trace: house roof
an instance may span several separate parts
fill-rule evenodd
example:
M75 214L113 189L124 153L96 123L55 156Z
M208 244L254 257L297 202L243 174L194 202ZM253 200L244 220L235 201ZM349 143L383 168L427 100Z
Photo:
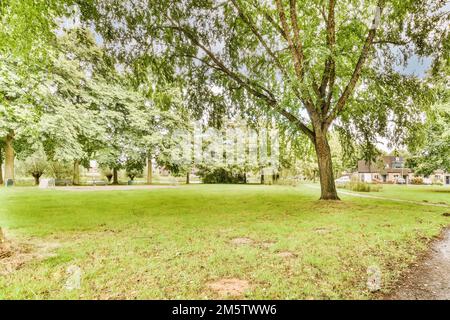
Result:
M376 163L363 160L359 160L358 163L358 172L361 173L375 173L380 171L380 168L378 168Z
M398 157L390 156L385 156L382 158L383 162L383 166L381 163L371 162L370 163L364 160L358 160L358 173L378 173L382 174L395 173L400 173L407 174L412 172L412 170L408 168L392 168L392 163L397 161L398 162L402 162L403 158L399 157L398 161L395 159Z

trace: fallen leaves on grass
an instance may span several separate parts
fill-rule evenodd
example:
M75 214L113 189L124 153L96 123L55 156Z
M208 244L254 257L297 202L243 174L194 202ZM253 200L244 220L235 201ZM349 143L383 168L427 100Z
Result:
M7 240L3 237L3 242L0 242L0 275L6 275L13 272L28 263L34 260L41 260L55 256L54 250L60 246L60 243L35 241L19 242Z

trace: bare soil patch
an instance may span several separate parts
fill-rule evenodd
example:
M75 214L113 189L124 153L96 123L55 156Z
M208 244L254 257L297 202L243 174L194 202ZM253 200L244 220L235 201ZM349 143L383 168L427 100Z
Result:
M319 234L325 234L329 233L333 231L333 229L322 227L317 227L319 228L315 228L314 231Z
M260 242L260 247L266 249L268 249L272 247L276 242L274 241L265 241L261 243Z
M19 242L3 238L3 240L0 244L0 275L6 275L19 269L26 264L36 260L40 260L56 256L55 250L60 247L60 244L55 242L30 241L24 242Z
M407 272L396 288L393 293L385 298L390 299L413 300L450 300L450 228L447 228L439 239L433 243L429 252Z
M235 278L229 279L221 279L217 281L209 283L208 287L223 297L230 296L235 297L243 295L250 287L250 285L248 281Z
M231 243L234 245L250 245L254 243L253 239L242 237L238 238L235 238L231 240Z
M277 256L283 258L287 259L292 258L294 258L296 255L293 253L289 251L285 251L277 253Z

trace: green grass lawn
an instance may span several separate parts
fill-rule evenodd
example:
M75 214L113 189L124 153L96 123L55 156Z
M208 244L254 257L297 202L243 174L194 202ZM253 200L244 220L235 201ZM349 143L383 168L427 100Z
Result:
M421 205L345 196L341 202L317 202L319 190L305 187L242 185L190 185L173 189L79 192L30 188L0 189L0 225L6 228L8 238L18 242L34 243L37 247L56 243L55 255L29 261L16 270L0 277L0 299L22 298L59 299L130 299L141 298L164 299L191 299L222 298L208 287L208 283L219 279L232 278L247 280L251 287L239 298L256 299L357 299L372 298L366 286L368 267L374 265L381 268L384 294L389 291L401 274L427 247L427 243L450 223L450 218L441 215L449 209ZM381 192L372 194L401 197L404 190L417 200L427 199L432 202L448 201L448 193L432 192L433 187L409 189L399 186L389 186ZM72 265L80 266L82 273L81 289L69 291L64 288L67 268ZM253 240L252 244L236 245L231 243L231 239L243 237ZM280 257L276 253L288 251L296 255L289 258Z
M380 192L370 193L373 195L380 196L388 198L393 198L423 202L437 203L446 204L450 205L450 186L438 186L434 185L430 186L422 185L383 185Z

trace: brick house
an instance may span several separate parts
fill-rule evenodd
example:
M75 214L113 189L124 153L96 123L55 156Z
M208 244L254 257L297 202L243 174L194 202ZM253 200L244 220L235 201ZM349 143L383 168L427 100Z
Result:
M416 176L410 168L405 167L404 159L403 157L389 156L384 156L379 158L377 162L367 162L364 160L358 160L358 169L357 174L359 179L365 182L396 183L399 178L403 178L408 183L410 183L411 179ZM436 170L429 176L421 177L425 178L429 178L434 182L440 181L446 185L450 185L450 173L440 170Z
M358 160L358 176L361 181L368 182L381 182L394 183L400 178L404 178L408 183L414 176L412 169L404 167L404 157L388 156L384 156L379 158L377 162L368 162L364 160Z

